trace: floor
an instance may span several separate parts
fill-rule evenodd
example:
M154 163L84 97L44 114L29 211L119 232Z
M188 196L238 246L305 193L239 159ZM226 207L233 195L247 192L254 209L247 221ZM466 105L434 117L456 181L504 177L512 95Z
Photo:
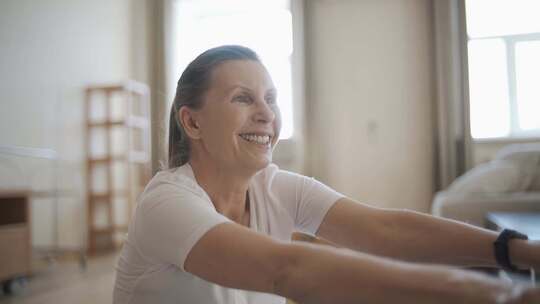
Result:
M35 273L28 278L25 286L17 289L14 295L4 295L0 289L0 304L43 304L47 303L64 304L78 303L83 304L112 303L112 294L114 278L114 267L116 260L117 254L110 254L88 259L86 269L82 269L76 259L65 259L61 261L49 262L35 262L33 268Z

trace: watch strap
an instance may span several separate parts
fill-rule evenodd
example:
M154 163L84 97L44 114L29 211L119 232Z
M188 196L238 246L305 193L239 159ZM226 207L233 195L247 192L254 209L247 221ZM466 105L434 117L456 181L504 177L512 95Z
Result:
M512 264L510 258L509 252L509 248L508 244L511 239L517 239L528 240L527 236L514 230L508 229L504 229L499 235L495 242L493 243L494 247L495 258L499 266L506 270L513 271L517 271L517 267Z

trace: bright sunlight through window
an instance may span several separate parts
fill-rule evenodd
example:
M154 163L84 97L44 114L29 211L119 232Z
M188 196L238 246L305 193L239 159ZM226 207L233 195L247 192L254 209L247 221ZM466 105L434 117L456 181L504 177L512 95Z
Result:
M284 140L293 136L293 110L291 64L291 58L293 49L292 32L292 19L289 1L277 0L231 0L227 1L213 0L177 0L174 4L173 31L173 66L178 69L174 71L177 79L185 68L197 55L210 48L226 44L237 44L246 46L257 52L271 75L278 92L278 104L280 108L282 119L282 127L280 138Z
M540 136L540 19L537 14L540 10L540 0L466 0L466 15L467 21L470 101L471 129L472 136L476 139L487 138Z

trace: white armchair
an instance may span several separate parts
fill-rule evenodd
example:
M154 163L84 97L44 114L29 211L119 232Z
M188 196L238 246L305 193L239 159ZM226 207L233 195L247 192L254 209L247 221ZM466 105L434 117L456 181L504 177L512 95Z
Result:
M485 216L489 211L508 212L540 212L540 142L531 144L520 144L510 145L500 150L492 161L474 168L454 181L447 190L439 192L435 196L432 207L432 214L439 216L467 222L479 226L485 226Z

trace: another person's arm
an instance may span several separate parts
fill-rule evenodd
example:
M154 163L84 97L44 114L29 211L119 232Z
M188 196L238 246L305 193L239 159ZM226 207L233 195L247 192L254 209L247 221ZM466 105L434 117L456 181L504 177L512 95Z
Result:
M342 198L328 212L316 234L341 246L364 252L410 261L419 262L442 263L463 266L496 266L494 255L493 245L498 233L457 221L440 218L412 211L377 208L355 202L347 198ZM510 240L509 245L509 251L512 264L525 268L532 267L540 271L540 242L536 241Z
M233 223L225 223L216 226L210 230L197 242L188 255L184 264L185 270L206 280L231 288L245 289L277 294L305 304L314 303L472 303L532 303L540 297L537 290L529 290L527 296L531 297L531 301L506 302L511 298L517 298L521 292L519 288L478 274L448 267L424 265L401 262L344 249L298 243L282 243Z

